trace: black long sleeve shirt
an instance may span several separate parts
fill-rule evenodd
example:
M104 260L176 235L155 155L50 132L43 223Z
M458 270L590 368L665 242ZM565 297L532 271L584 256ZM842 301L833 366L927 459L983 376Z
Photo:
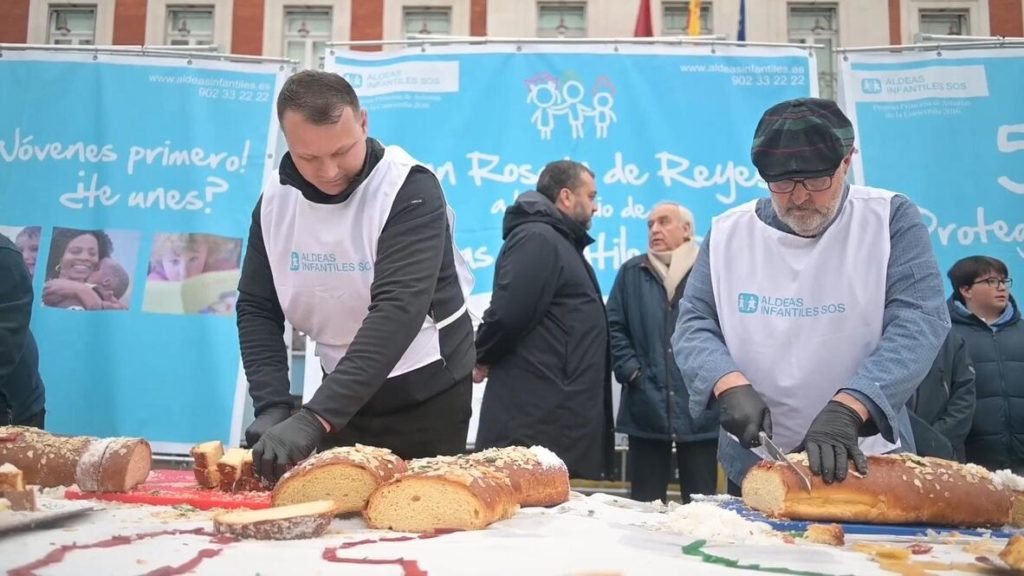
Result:
M346 353L306 406L339 430L358 412L367 414L395 412L427 399L469 375L474 357L472 326L467 314L440 331L441 360L391 379L387 377L419 331L428 313L439 321L463 307L464 298L458 281L443 193L435 176L428 169L415 167L398 192L378 240L369 310ZM287 358L283 335L285 317L276 292L263 238L260 202L253 213L248 246L241 274L237 312L242 358L257 416L270 405L290 404ZM361 174L339 195L326 195L302 177L288 154L284 157L279 171L281 183L298 189L307 201L322 204L345 203L383 157L384 149L379 142L369 138L366 159Z

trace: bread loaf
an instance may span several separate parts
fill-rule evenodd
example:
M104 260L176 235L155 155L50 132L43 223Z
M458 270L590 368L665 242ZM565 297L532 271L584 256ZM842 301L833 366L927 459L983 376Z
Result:
M553 506L566 502L569 498L570 487L568 471L563 461L551 451L539 446L529 448L515 446L504 448L493 448L466 456L469 460L495 469L507 475L520 506L524 507L537 506Z
M207 488L218 488L220 477L217 465L224 454L223 446L220 441L211 441L198 444L189 451L194 461L193 471L198 484Z
M233 448L227 451L217 464L217 468L219 476L219 486L221 490L232 492L251 491L265 491L269 489L268 485L260 479L256 477L253 464L252 450Z
M338 514L358 512L363 510L370 495L378 486L406 470L405 462L389 450L361 445L342 447L330 449L312 456L284 474L275 486L272 496L272 506L282 506L318 500L334 500Z
M459 530L481 530L496 521L512 517L520 508L507 476L492 469L471 464L464 459L452 457L439 457L408 461L408 471L383 484L371 494L363 515L369 526L373 528L419 533L450 529Z
M149 474L152 460L150 446L145 440L130 438L105 438L92 442L81 457L76 468L76 483L82 492L125 492L144 482Z
M216 533L228 534L242 538L270 540L289 540L315 537L324 533L330 525L335 512L335 504L331 501L323 500L294 505L255 510L243 510L220 513L212 517Z
M98 491L121 492L132 489L147 478L151 467L152 456L149 443L140 438L109 438L103 439L81 436L75 437L54 435L38 429L23 427L0 427L0 463L10 463L23 471L25 483L48 487L78 485L84 491Z
M1002 526L1010 523L1015 496L1013 491L993 481L992 475L982 468L934 458L924 458L908 454L869 456L868 475L862 476L852 470L845 481L827 485L817 476L812 476L812 491L808 492L795 472L783 463L763 461L749 471L742 485L743 500L749 506L770 516L799 520L889 524L923 524L965 527ZM810 474L805 455L790 455L791 460Z

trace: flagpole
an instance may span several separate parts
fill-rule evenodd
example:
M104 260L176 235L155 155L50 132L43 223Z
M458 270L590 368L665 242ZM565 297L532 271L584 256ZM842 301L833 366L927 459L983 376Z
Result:
M699 36L701 31L700 14L701 0L690 0L689 4L688 25L688 36Z
M746 5L745 0L740 0L739 23L738 22L737 42L746 42Z

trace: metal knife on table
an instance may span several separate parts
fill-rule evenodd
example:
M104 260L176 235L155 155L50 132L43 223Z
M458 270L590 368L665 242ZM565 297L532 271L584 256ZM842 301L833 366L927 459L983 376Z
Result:
M760 431L759 438L761 444L772 459L778 462L782 462L789 466L801 479L806 488L809 493L811 492L811 481L808 475L791 461L786 456L764 431Z

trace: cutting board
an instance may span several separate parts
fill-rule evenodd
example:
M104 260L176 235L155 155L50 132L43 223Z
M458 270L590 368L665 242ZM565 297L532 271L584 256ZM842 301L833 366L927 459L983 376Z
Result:
M923 537L929 529L934 532L950 532L955 531L964 536L977 536L981 537L987 534L994 538L1008 538L1017 532L1001 530L984 531L953 527L914 525L897 525L838 523L843 527L845 534ZM718 500L714 502L725 508L736 512L745 519L769 524L772 528L778 531L788 532L792 531L803 532L814 522L782 520L769 518L745 505L738 497L722 501Z
M177 505L188 505L203 510L218 508L246 508L253 509L268 508L270 504L270 492L244 492L230 493L198 486L191 470L152 470L146 482L131 491L123 493L91 492L82 492L75 488L69 488L64 495L68 500L78 500L91 499L125 503L172 506Z

